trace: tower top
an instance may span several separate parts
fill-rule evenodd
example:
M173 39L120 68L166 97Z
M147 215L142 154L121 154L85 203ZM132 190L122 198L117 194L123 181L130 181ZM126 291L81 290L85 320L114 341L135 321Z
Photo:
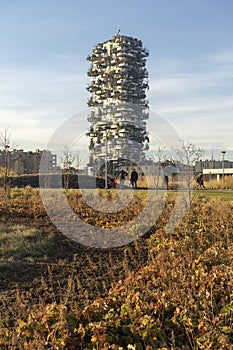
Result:
M119 36L121 29L119 25L116 33L116 36Z

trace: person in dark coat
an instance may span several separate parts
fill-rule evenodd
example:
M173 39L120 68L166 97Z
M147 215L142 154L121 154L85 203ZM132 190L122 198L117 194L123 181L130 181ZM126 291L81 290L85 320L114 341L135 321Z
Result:
M204 188L205 188L204 184L203 175L201 174L200 173L197 177L196 181L197 183L197 187Z
M169 178L167 174L165 174L164 177L163 181L164 183L165 188L168 190L168 188Z
M131 174L130 181L132 185L133 189L137 189L137 186L138 174L134 168Z
M120 180L120 186L122 190L124 187L124 183L125 179L128 174L129 173L125 172L122 168L121 170L117 176L116 178L118 178L119 176Z

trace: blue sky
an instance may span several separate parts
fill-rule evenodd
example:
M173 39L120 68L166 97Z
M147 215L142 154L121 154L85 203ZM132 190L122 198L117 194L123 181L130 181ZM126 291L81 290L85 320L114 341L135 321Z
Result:
M28 149L45 148L53 132L69 117L87 108L86 103L89 95L86 87L90 82L86 73L89 66L86 56L91 53L93 45L108 40L121 26L121 33L141 39L149 51L148 64L150 89L148 93L150 108L159 113L172 125L182 138L209 150L217 158L221 158L221 150L227 150L226 158L233 160L232 154L233 146L233 23L232 19L233 5L232 0L144 0L120 0L116 1L108 0L50 0L46 1L24 0L0 0L0 130L10 126L12 138L20 148ZM81 122L88 127L84 119Z

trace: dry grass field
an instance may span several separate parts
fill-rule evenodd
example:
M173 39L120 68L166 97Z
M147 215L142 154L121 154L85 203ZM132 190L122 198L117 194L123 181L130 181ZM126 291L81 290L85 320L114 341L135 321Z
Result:
M176 197L176 193L167 193L165 207L156 224L141 238L125 246L108 249L99 249L86 247L63 236L51 222L43 207L38 190L28 187L24 189L12 189L9 198L0 200L0 276L1 280L0 291L0 349L14 350L87 349L105 350L109 349L164 350L233 349L233 226L232 219L233 197L224 200L204 195L202 191L195 191L192 202L181 223L170 232L166 232L166 225L173 209ZM117 223L110 215L98 214L85 204L78 190L71 190L66 193L71 206L84 220L95 226L105 227L123 224L127 220L132 220L144 207L146 191L136 191L130 205L126 210L119 213ZM109 200L114 192L102 190L100 195Z

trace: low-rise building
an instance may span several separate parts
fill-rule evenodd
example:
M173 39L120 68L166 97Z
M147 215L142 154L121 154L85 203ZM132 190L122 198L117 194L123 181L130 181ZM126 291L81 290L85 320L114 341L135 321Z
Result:
M207 180L215 179L219 180L224 176L233 176L233 162L228 160L223 159L225 160L205 160L203 161L201 160L195 163L195 172L198 173L203 173L203 174Z

